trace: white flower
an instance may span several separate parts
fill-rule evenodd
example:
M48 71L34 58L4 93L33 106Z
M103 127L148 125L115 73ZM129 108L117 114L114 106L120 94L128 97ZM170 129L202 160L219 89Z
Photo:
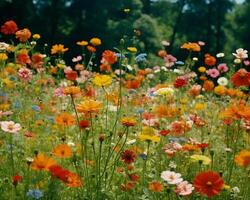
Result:
M177 74L183 74L183 71L179 69L174 69L173 72Z
M5 51L9 46L9 44L2 42L0 42L0 50L1 50Z
M126 142L127 145L131 145L135 143L136 143L136 139L133 139Z
M234 63L236 64L240 64L241 63L241 59L237 58L238 59L234 59Z
M108 108L108 110L113 112L117 112L118 108L117 106L109 105Z
M133 69L131 65L126 65L126 68L130 71L134 70Z
M172 171L163 171L161 174L161 178L169 184L175 185L182 182L184 180L181 178L181 174L180 173L176 173Z
M20 129L21 131L21 125L18 123L16 123L12 121L2 121L1 123L0 121L1 127L1 129L6 132L11 133L17 133Z
M162 70L166 72L167 71L169 70L164 66L162 66L161 69Z
M236 50L236 53L233 53L234 56L239 59L244 59L248 58L248 51L243 49L244 48L240 48Z
M218 84L222 86L226 86L228 83L228 79L224 77L220 77L217 81Z
M221 58L225 56L225 54L223 53L220 53L216 54L217 59L218 58Z
M198 58L197 57L193 57L192 61L193 60L194 61L198 61Z

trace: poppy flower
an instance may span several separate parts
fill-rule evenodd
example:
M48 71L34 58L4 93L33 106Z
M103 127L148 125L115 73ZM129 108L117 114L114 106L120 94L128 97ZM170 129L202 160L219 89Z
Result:
M18 29L17 24L12 20L8 21L6 21L1 27L1 32L6 35L8 35L15 34Z
M80 128L83 129L87 128L91 125L90 124L88 120L81 120L79 123Z
M122 159L124 163L129 164L133 163L135 160L137 156L135 152L131 150L126 150L122 153L121 158Z
M12 184L15 186L17 186L18 182L19 182L24 178L22 176L17 174L18 175L13 176L12 179Z
M102 54L102 61L100 62L104 63L113 64L117 61L117 57L115 53L115 52L109 50L105 50Z
M219 194L223 187L224 183L223 179L221 178L219 174L212 171L206 171L200 173L194 178L194 182L193 184L195 188L195 191L201 194L201 195L205 195L209 197L207 198L211 198Z
M66 95L70 95L75 96L75 95L80 93L81 91L79 87L74 86L71 86L67 87L63 89L63 93Z
M233 84L237 87L244 86L249 87L250 85L250 72L249 72L242 68L243 69L239 69L236 73L232 75L231 80Z
M129 127L130 126L135 126L136 124L136 120L134 118L130 117L123 117L121 120L122 125Z

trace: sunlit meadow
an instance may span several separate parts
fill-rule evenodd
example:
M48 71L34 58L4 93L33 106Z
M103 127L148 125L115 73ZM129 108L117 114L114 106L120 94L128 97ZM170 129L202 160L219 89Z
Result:
M240 48L231 52L230 61L225 59L224 53L220 52L215 56L203 51L204 42L186 42L178 49L186 55L182 58L177 58L168 51L169 42L162 41L162 50L158 51L159 63L156 67L151 65L146 52L141 52L136 43L130 42L126 39L121 39L114 48L100 52L102 40L93 36L90 40L79 38L74 47L80 51L72 60L63 59L70 50L63 44L56 44L51 47L40 43L40 36L27 28L18 27L14 21L8 21L1 25L0 62L0 200L40 199L63 200L77 199L90 200L138 200L157 200L161 199L172 200L203 200L207 199L228 200L239 199L250 200L250 110L249 97L250 75L250 63L247 50Z

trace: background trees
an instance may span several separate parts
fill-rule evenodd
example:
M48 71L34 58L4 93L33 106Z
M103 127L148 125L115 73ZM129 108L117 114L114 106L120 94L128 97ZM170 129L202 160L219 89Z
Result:
M42 39L50 44L61 42L69 46L73 44L78 40L88 39L95 36L102 38L104 43L102 48L113 48L123 36L130 36L127 38L133 38L136 34L141 42L137 44L142 51L146 51L153 54L161 48L161 41L166 40L171 42L170 49L175 52L183 42L200 40L207 42L206 50L212 53L220 51L229 52L233 48L240 47L249 48L249 38L250 23L248 19L248 14L250 11L250 0L246 0L243 4L238 4L233 0L126 0L122 0L118 1L112 0L0 0L0 24L9 19L14 19L20 27L29 27L33 33L41 33ZM136 41L132 39L128 41L132 45Z

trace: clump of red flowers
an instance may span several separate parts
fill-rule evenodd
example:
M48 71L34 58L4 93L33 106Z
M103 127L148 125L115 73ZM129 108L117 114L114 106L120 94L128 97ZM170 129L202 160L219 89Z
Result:
M18 27L16 23L12 20L8 21L6 21L1 27L1 32L6 35L10 35L15 34L18 29Z
M90 125L89 121L87 120L81 120L79 123L81 129L84 129L89 127Z
M218 195L223 188L224 184L224 182L223 180L218 173L211 171L206 171L198 174L194 179L193 186L194 184L195 190L195 191L199 193L204 196L205 195L209 197L207 198L211 198L214 196Z
M14 175L12 178L12 183L14 186L18 186L17 185L21 180L22 182L23 177L22 176L17 174L18 175Z
M231 80L233 84L237 87L244 86L249 87L250 85L250 72L249 72L242 68L243 69L239 69L236 73L232 75Z
M180 88L186 86L188 83L187 79L186 79L182 77L177 77L173 84L175 88Z
M135 152L131 150L126 150L122 153L121 158L122 159L124 163L129 164L133 163L135 160L137 156Z

